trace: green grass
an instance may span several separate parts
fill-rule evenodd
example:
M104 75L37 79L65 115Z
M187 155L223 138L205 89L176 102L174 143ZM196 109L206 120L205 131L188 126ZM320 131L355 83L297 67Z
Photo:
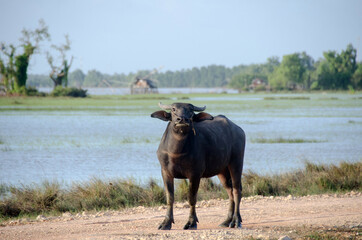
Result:
M0 112L19 111L34 111L47 113L51 114L53 112L80 112L84 111L98 113L103 115L126 114L145 114L149 115L152 111L159 109L158 104L159 102L170 103L178 101L190 101L188 96L180 94L172 95L155 94L153 95L131 95L119 96L115 95L99 96L92 96L84 98L56 97L0 97Z
M362 124L362 121L358 121L350 120L347 122L350 124Z
M31 107L42 106L65 106L63 107L71 106L75 107L92 106L109 106L142 105L150 102L154 102L158 103L160 101L186 100L195 95L193 94L188 95L186 94L151 94L149 95L113 95L95 96L91 96L84 98L58 97L28 97L24 96L10 97L0 97L0 106L10 106L14 105L19 106L27 106Z
M278 100L276 99L285 100L310 100L310 97L302 96L283 96L281 97L264 97L264 100Z
M251 142L254 143L266 143L270 144L275 143L314 143L323 142L318 140L303 139L297 138L293 139L289 138L284 138L280 137L275 139L257 138L251 139Z
M155 106L160 101L166 103L170 103L180 101L202 104L216 104L226 108L237 106L248 109L249 107L266 107L271 106L279 108L293 108L301 104L300 100L311 100L302 102L304 107L319 105L338 106L354 105L359 106L360 100L345 93L332 93L328 95L323 95L320 93L315 93L295 94L295 96L291 96L287 94L284 96L276 96L272 93L268 94L247 94L203 93L193 93L191 94L161 94L139 95L115 95L91 96L84 98L56 97L26 97L22 96L14 97L0 97L0 106L6 106L10 108L28 107L28 109L43 107L49 107L50 110L54 107L65 108L85 108L90 106L97 107L147 106ZM255 97L262 99L274 101L265 101L255 100ZM331 101L320 101L321 98L326 98ZM226 102L231 106L225 106ZM225 97L230 98L225 100Z
M198 106L207 106L206 111L213 115L223 114L233 119L231 114L236 112L254 116L268 117L279 116L282 112L284 117L300 117L303 112L303 117L346 117L356 118L360 117L359 109L362 103L362 99L356 99L356 95L350 95L346 93L306 93L290 94L258 93L254 94L246 93L241 94L209 93L205 94L195 93L190 94L162 94L140 95L117 95L91 96L84 98L56 97L0 97L0 115L15 114L25 112L34 112L47 115L56 114L69 114L73 115L86 113L90 114L106 116L131 115L142 115L146 117L150 115L153 111L159 110L158 102L169 104L175 102L188 102ZM352 109L347 115L342 111L329 112L327 116L323 110L328 108ZM321 98L339 98L333 100L321 101ZM276 98L272 101L262 100L268 97ZM299 100L307 98L310 100L303 101Z
M56 182L45 182L39 185L24 185L19 187L0 185L0 221L15 217L30 216L35 216L39 214L59 214L63 212L76 212L97 210L114 209L137 206L154 206L166 203L163 186L158 185L153 179L143 185L137 184L131 180L123 180L105 181L98 179L93 179L87 182L75 183L69 187L65 187ZM344 162L338 165L321 165L306 163L304 169L288 173L269 176L264 176L251 172L243 173L243 197L256 195L271 196L285 196L290 194L298 196L326 193L341 193L349 191L362 191L362 162L350 163ZM218 198L227 198L226 192L223 187L209 179L203 179L199 187L198 200L204 200ZM187 200L188 181L179 179L176 183L175 201L183 201Z

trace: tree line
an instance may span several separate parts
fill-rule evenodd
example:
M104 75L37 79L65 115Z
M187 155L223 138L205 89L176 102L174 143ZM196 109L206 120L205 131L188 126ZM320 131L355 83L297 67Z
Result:
M323 52L323 58L315 60L305 52L284 55L281 60L277 57L270 57L265 62L260 64L240 65L232 67L227 67L220 65L211 65L198 68L186 69L175 71L158 72L157 70L142 70L135 73L123 74L106 74L94 69L85 73L80 69L69 72L74 58L67 56L71 48L71 43L67 35L65 38L65 43L60 45L53 45L45 52L49 65L49 75L28 74L27 71L30 59L32 55L40 53L40 41L50 41L50 35L44 21L40 20L38 29L32 30L23 29L19 47L1 42L0 55L0 89L8 93L26 93L32 87L74 87L78 88L85 87L129 87L136 78L149 78L155 81L158 87L170 87L174 88L183 87L191 88L196 87L231 87L240 91L257 90L331 90L362 89L362 62L356 61L357 51L350 43L342 52L329 51ZM252 82L257 79L259 85L255 87ZM49 49L53 50L51 55Z
M158 72L153 69L154 74L149 77L157 83L158 87L168 87L172 88L185 87L201 87L205 88L210 87L229 87L244 91L250 90L250 86L254 79L260 79L265 83L255 90L295 90L299 89L306 90L333 90L362 89L362 62L357 63L356 59L357 51L350 43L346 48L339 53L335 51L327 51L323 53L324 57L316 61L310 56L306 52L284 55L280 61L278 57L269 57L265 63L258 64L242 65L231 67L227 67L220 65L211 65L203 67L173 71ZM69 82L70 86L79 87L129 87L136 77L144 77L150 74L153 70L143 70L136 73L122 74L105 74L96 70L92 70L85 73L79 68L69 74ZM46 75L30 75L29 80L29 85L35 86L50 87L51 83Z

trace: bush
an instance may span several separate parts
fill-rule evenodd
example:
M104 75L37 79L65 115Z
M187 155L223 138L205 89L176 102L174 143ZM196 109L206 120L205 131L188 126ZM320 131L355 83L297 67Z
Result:
M81 97L83 98L87 96L87 90L75 88L74 87L68 88L64 88L61 86L57 86L51 93L50 95L54 97L64 96L69 97Z
M45 97L46 95L46 93L40 92L34 87L30 87L30 86L26 88L25 93L26 96L34 96Z
M46 93L40 92L34 87L28 86L30 87L21 86L23 87L20 87L18 92L17 92L13 90L7 92L4 94L11 96L32 96L43 97L47 95Z
M254 91L258 92L259 91L266 91L266 86L264 85L259 85L255 87Z

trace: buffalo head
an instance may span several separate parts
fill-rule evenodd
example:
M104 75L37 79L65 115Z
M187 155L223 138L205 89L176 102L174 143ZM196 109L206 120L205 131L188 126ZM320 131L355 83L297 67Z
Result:
M160 108L165 110L158 111L151 114L151 117L160 119L164 121L170 121L173 127L173 130L177 133L186 134L192 129L194 130L193 126L193 122L198 122L206 120L211 120L214 118L210 114L203 112L206 108L206 106L202 107L197 107L191 104L187 103L174 103L170 105L164 105L161 103L159 103ZM163 111L170 110L170 112ZM197 114L194 112L201 112Z

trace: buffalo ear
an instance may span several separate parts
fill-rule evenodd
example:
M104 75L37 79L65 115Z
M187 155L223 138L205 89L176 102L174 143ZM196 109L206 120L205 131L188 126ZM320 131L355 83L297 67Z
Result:
M213 116L209 114L204 112L200 112L199 114L195 115L194 114L193 120L194 122L198 122L206 120L213 120Z
M151 114L152 119L153 118L157 118L160 119L164 121L171 121L171 114L165 111L161 110L159 111L157 111Z

